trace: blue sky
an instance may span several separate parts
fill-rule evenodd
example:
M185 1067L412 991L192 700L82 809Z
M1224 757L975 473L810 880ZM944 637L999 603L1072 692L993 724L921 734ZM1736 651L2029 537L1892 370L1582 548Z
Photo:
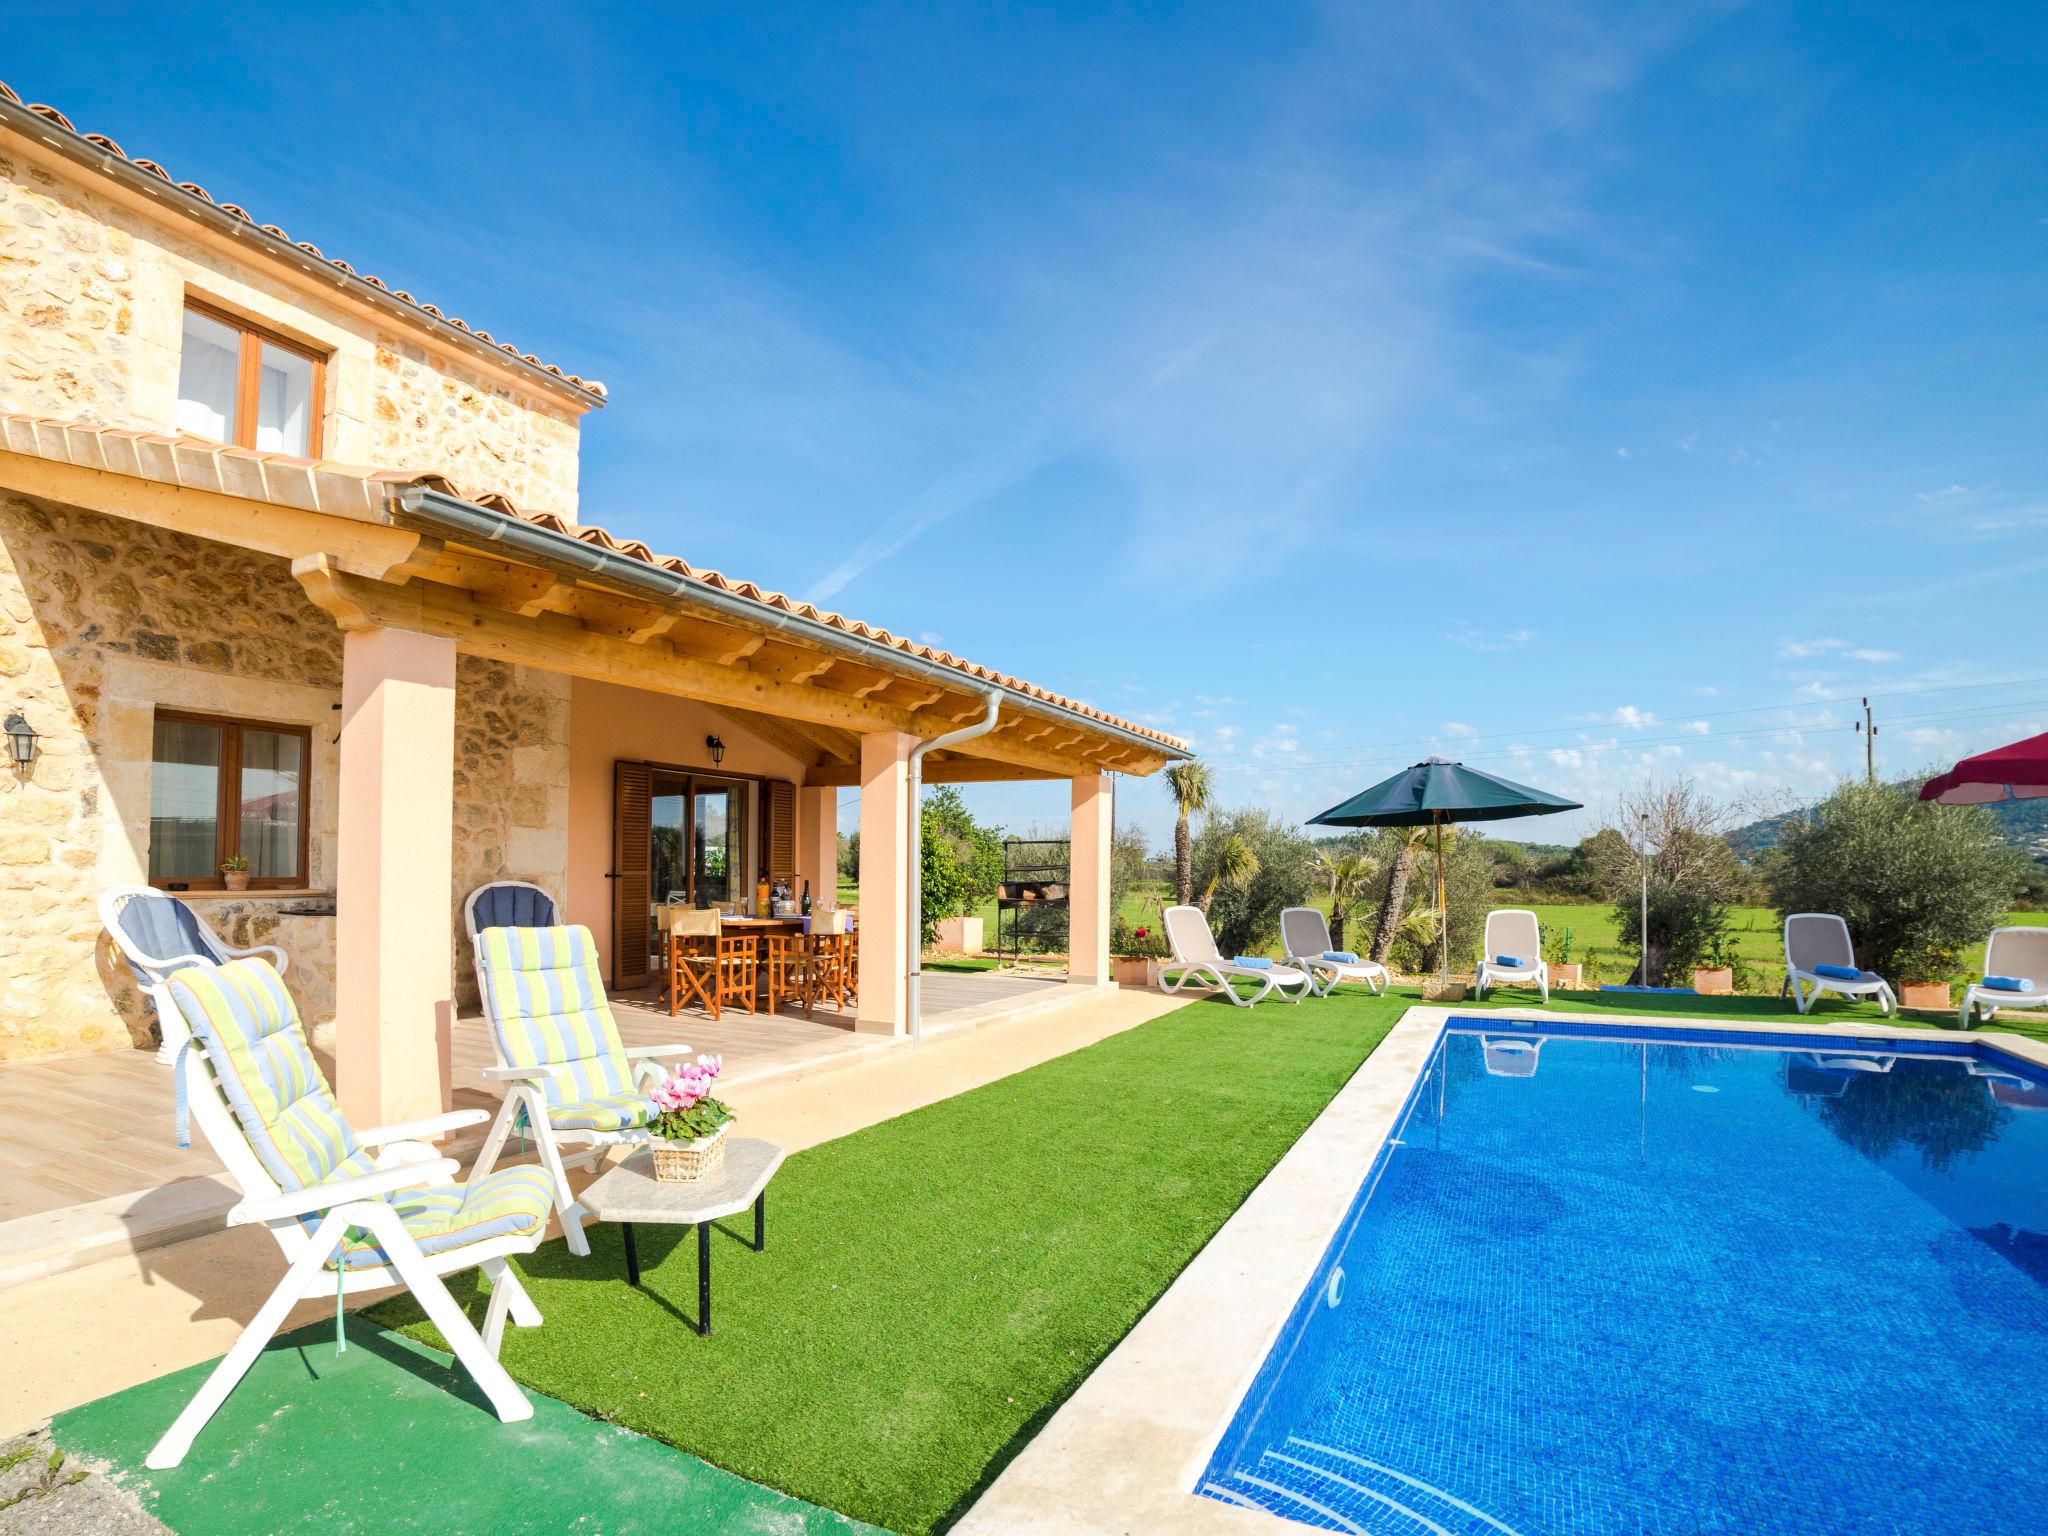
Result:
M1304 816L1434 750L1600 805L1643 777L1695 774L1721 796L1813 795L1861 760L1854 699L1877 694L1882 762L1899 770L2048 728L2048 659L2039 640L2048 570L2048 13L2037 7L1776 5L775 7L730 11L474 7L16 10L0 79L305 239L613 390L584 432L583 515L686 557L837 607L1189 737L1216 765L1224 799ZM977 789L976 806L1018 828L1064 822L1064 786ZM1156 785L1128 786L1119 813L1162 837L1171 821ZM1531 838L1590 831L1593 813L1527 824Z

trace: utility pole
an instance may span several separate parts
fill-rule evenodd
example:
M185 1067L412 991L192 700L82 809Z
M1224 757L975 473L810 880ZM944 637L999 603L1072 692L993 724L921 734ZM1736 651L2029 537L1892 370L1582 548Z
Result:
M1863 738L1866 750L1866 776L1868 782L1874 783L1874 740L1879 730L1874 721L1869 699L1865 696L1861 701L1864 717L1863 721L1856 724L1855 729Z

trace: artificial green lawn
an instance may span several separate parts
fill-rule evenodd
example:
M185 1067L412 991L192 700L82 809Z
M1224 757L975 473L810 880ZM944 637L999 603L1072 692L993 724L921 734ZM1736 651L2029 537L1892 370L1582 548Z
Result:
M770 1189L767 1253L749 1252L745 1218L732 1219L713 1242L715 1334L700 1340L685 1325L695 1314L694 1245L687 1232L641 1228L648 1292L627 1289L616 1227L592 1226L593 1257L573 1260L557 1241L519 1265L547 1321L539 1331L507 1330L504 1361L522 1382L775 1489L904 1533L941 1529L957 1516L1169 1284L1420 995L1398 988L1381 1000L1362 993L1237 1011L1218 1000L1196 1003L1063 1058L792 1157ZM1791 1004L1765 998L1554 993L1559 1011L1795 1022ZM398 1299L372 1315L439 1342L408 1300ZM1535 1014L1533 995L1511 993L1457 1011ZM1824 1002L1811 1018L1876 1020L1875 1007Z

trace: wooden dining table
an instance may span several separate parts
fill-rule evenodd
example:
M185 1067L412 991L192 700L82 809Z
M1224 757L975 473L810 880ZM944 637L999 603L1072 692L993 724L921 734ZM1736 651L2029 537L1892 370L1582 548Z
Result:
M722 931L736 932L765 940L770 937L803 933L807 921L803 916L773 917L728 914L721 916L719 925ZM673 974L675 934L665 930L662 935L664 952L664 988L670 983L665 979ZM758 994L765 984L768 960L764 943L757 956L755 988ZM807 1018L811 1016L814 998L807 995L805 999L805 1013Z

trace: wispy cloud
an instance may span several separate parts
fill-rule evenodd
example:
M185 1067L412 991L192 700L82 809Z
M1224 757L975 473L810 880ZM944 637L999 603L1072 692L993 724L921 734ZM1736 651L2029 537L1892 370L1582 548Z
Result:
M1810 640L1781 640L1777 654L1780 659L1809 659L1831 656L1873 664L1893 663L1901 659L1900 653L1892 650L1858 645L1841 638L1834 637Z
M1501 652L1525 647L1534 639L1536 631L1529 629L1520 629L1503 632L1484 632L1469 627L1446 633L1444 638L1451 643L1477 652Z

